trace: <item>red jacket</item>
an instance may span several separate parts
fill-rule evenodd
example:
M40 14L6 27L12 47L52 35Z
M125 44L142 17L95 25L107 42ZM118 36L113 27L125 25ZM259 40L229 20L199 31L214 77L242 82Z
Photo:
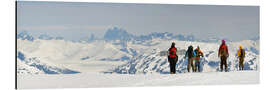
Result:
M226 44L221 44L219 48L219 50L218 54L219 56L222 49L223 48L225 48L227 54L229 54L228 50L228 46L227 48Z
M170 58L176 58L177 57L176 52L177 52L177 48L173 47L169 49L169 56ZM173 52L171 53L171 52ZM173 53L173 54L172 54Z

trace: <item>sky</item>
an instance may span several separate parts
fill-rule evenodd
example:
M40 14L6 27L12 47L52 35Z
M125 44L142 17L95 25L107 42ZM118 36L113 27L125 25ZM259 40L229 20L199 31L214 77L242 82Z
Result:
M193 35L198 38L202 38L202 39L214 36L217 37L229 39L233 41L245 40L259 36L259 6L228 6L206 5L192 5L170 4L135 4L103 3L70 2L43 2L19 1L17 5L17 28L18 32L23 31L28 31L35 35L44 34L48 34L54 36L61 36L67 39L74 40L90 37L90 34L94 34L98 37L103 37L104 34L109 28L116 27L122 28L130 33L137 35L144 35L153 32L168 32L176 34Z

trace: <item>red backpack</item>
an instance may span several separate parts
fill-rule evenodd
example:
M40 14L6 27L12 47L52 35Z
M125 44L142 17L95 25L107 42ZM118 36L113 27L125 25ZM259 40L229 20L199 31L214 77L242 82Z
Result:
M169 57L172 58L176 58L176 48L170 48L169 53Z
M226 52L227 47L228 46L224 45L222 47L221 45L220 55L223 56L227 56L228 52L227 54L227 50Z

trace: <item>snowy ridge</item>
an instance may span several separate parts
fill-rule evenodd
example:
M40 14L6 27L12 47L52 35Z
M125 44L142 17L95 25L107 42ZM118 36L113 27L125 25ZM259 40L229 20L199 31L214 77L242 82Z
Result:
M18 74L71 74L80 73L77 71L71 70L60 66L54 65L50 63L43 62L37 57L33 57L29 58L25 56L22 52L18 51L18 55L17 60L18 64L17 71Z
M17 34L17 39L26 40L30 41L34 41L34 37L31 35L26 31L23 31Z
M127 63L123 65L120 66L112 71L112 73L128 74L147 73L158 73L165 74L169 73L169 64L166 56L160 56L160 52L165 50L159 50L165 47L169 48L168 47L167 43L168 44L173 41L163 41L164 42L156 46L151 47L150 50L146 51L146 52L135 57ZM245 41L229 43L229 45L228 43L230 56L227 60L228 60L228 67L229 71L234 71L238 70L238 60L235 54L236 54L239 45L241 44L245 45L246 49L246 56L244 66L244 70L258 70L258 65L259 55L257 52L259 49L258 44L259 46L258 41L253 41L247 40ZM174 41L175 42L176 42L177 46L182 46L186 47L186 48L191 44L196 47L198 45L200 46L205 56L205 57L201 59L201 71L204 72L215 72L219 71L219 68L220 60L217 56L217 53L219 44L215 43L192 42L181 41ZM187 59L184 58L184 55L179 55L179 59L177 63L177 73L182 73L187 72L187 63L188 65ZM178 47L178 50L183 49L185 48L180 48Z
M19 73L25 69L22 68L28 68L25 66L29 66L35 64L39 64L39 62L42 62L42 64L46 64L45 67L48 63L50 65L56 64L72 70L80 72L99 71L106 71L103 69L111 68L111 67L116 65L121 64L126 60L131 58L133 56L129 53L133 51L129 48L125 51L127 52L121 51L122 47L118 45L114 45L110 43L107 43L103 41L96 41L92 43L81 43L69 41L61 40L43 40L37 39L33 41L32 41L17 39L18 45L17 44L18 62L18 73ZM28 61L32 62L31 64L24 61ZM37 70L32 69L34 70L32 71L39 71ZM47 74L52 74L50 73L44 73ZM38 73L36 74L40 74L42 73ZM102 67L97 67L100 66ZM31 73L33 72L28 72Z
M71 40L74 42L87 42L91 43L93 41L97 40L116 41L123 43L130 41L132 41L134 42L132 43L141 44L145 42L151 41L155 39L171 40L188 41L207 42L217 42L223 39L224 39L227 41L232 41L228 39L215 36L214 35L209 37L205 39L198 38L191 34L191 35L176 34L168 32L152 32L148 34L144 35L134 35L128 32L124 29L116 27L112 27L114 28L110 28L106 31L104 36L100 38L97 38L95 34L92 34L88 36L90 37L85 37L79 40ZM64 40L64 38L63 37L55 36L56 37L50 36L51 35L45 33L41 34L36 37L35 37L29 32L26 31L22 31L17 33L17 39L26 40L32 41L36 39L45 40ZM256 41L260 39L260 38L261 37L257 36L253 38L249 38L249 40L251 40Z

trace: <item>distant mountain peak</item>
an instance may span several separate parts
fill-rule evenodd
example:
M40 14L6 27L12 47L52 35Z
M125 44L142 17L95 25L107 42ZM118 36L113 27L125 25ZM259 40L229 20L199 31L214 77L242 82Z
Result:
M104 39L109 40L122 40L126 41L131 39L133 36L133 35L129 33L125 30L117 27L113 27L113 28L108 29L104 36Z
M142 41L152 40L152 39L156 38L168 40L174 39L178 40L189 41L194 41L196 40L195 36L191 35L183 36L185 35L180 34L174 35L173 33L165 32L153 32L149 34L145 35L141 35L137 36L127 32L127 31L121 28L115 27L108 29L105 34L104 37L105 40L116 40L125 41L123 42L131 40Z
M30 41L34 41L34 38L30 33L26 31L22 31L22 32L17 33L17 39L27 40Z
M40 34L38 38L44 40L52 40L54 38L52 37L47 34L41 34L41 36Z

